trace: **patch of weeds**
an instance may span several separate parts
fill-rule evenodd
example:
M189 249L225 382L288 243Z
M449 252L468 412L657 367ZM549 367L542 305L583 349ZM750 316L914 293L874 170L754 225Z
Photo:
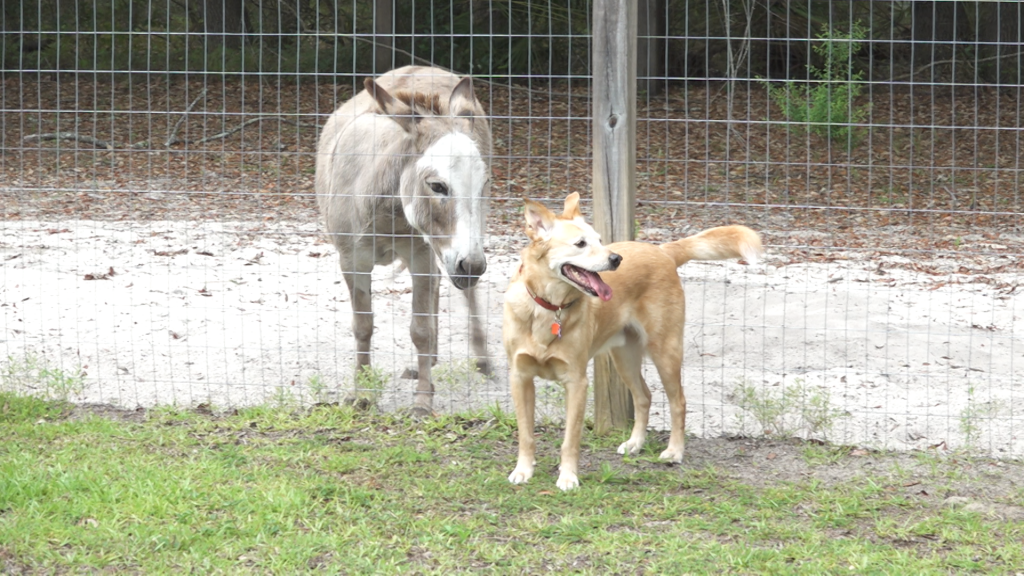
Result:
M30 354L21 357L9 356L0 371L0 390L36 395L43 398L60 400L66 402L75 397L80 397L86 387L84 371L80 368L69 370L53 366L48 360Z
M786 415L790 411L793 400L791 389L784 388L778 393L763 392L756 387L743 380L733 392L733 401L745 412L741 415L741 419L748 413L753 416L763 434L780 436L788 434L790 430L785 421Z
M982 431L981 421L992 419L997 416L1003 406L999 401L978 402L974 385L969 385L967 391L967 405L961 410L959 420L959 427L963 436L964 448L968 451L972 451L976 445Z
M504 411L498 402L496 402L486 408L495 429L503 433L509 434L513 434L517 431L518 427L515 415Z
M848 150L853 148L859 136L853 125L865 121L869 110L869 104L854 105L854 100L860 96L864 86L863 71L854 71L853 58L862 48L861 41L866 38L867 30L857 21L848 33L835 32L824 25L817 37L819 41L811 48L824 62L821 68L808 64L808 70L815 79L805 84L793 81L774 87L767 84L770 98L783 110L789 122L805 126L808 131L845 145Z
M362 404L376 405L387 386L389 382L389 378L383 369L372 366L365 366L356 374L354 390L357 405Z
M797 389L803 402L801 409L801 418L804 423L808 435L812 437L820 434L826 441L829 433L837 420L845 415L843 411L832 407L830 390L826 389L806 386L802 381L798 381Z
M432 369L431 376L435 389L440 390L452 391L461 389L476 390L486 384L486 376L480 372L475 358L462 358L439 364Z
M294 393L285 386L277 386L274 393L268 400L269 405L275 409L284 410L294 409L298 403Z
M313 374L307 379L306 388L312 399L312 404L325 404L329 402L330 391L322 375L318 374Z
M614 467L609 462L602 462L598 471L596 481L602 484L622 484L626 482L620 470Z
M741 419L747 414L751 414L757 423L762 434L782 437L801 435L808 438L820 438L827 441L828 436L836 421L846 415L843 411L832 407L829 390L810 386L801 379L796 379L793 385L783 385L773 389L756 387L742 380L733 393L733 400L744 412ZM742 421L740 426L745 427Z

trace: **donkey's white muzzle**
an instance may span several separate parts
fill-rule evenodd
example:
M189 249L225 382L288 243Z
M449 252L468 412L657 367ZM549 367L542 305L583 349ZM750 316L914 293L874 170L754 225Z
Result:
M455 287L462 290L475 286L486 270L487 266L484 254L482 252L470 255L465 255L457 254L445 259L446 269L450 279Z

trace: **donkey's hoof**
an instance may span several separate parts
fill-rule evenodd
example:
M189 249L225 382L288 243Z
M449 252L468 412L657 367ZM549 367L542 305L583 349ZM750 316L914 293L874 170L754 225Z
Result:
M490 379L494 376L491 363L489 359L486 358L482 359L476 359L476 371Z
M414 368L406 368L400 376L401 379L405 379L414 380L418 379L419 375L418 374L418 370Z
M342 400L341 405L350 406L360 411L367 411L373 408L375 405L371 399L364 396L353 395L349 395Z
M415 405L409 408L408 412L410 417L415 420L419 421L427 419L433 416L433 411L429 408L422 406Z

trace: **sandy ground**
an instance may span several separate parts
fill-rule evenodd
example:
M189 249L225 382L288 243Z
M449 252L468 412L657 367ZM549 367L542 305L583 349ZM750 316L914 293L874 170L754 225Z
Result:
M986 282L959 272L957 262L929 256L931 267L949 271L942 275L917 271L907 258L831 250L832 261L795 263L771 254L765 264L691 263L681 269L689 307L684 375L688 401L688 432L701 437L789 433L874 448L952 450L966 447L998 457L1024 457L1024 388L1019 374L1024 363L1024 295L1005 286L1020 279L1016 274L988 274ZM48 222L11 220L0 225L0 354L6 355L5 386L27 386L24 373L41 368L67 375L84 372L84 388L71 387L71 400L130 408L165 404L231 407L271 401L330 402L349 388L353 349L348 298L333 249L318 236L316 223L107 222L65 220ZM465 306L457 291L443 283L437 410L448 411L499 405L510 409L500 337L502 294L523 242L519 237L491 237L488 272L482 282L495 378L485 380L464 369L468 350ZM400 376L414 361L408 330L411 300L409 274L380 266L375 273L375 362L390 378L379 402L385 410L408 406L415 383ZM656 398L652 426L664 430L664 398L653 367L644 372ZM559 416L560 389L544 382L538 395L545 415Z

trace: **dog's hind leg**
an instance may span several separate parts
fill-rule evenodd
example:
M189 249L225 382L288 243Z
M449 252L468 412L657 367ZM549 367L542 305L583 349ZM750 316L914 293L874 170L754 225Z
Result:
M535 390L534 377L522 374L512 366L509 377L511 390L517 421L519 446L517 465L509 477L509 481L514 484L526 483L533 475L535 464L535 444L534 429L535 407Z
M686 402L681 379L682 357L682 330L677 338L668 337L655 341L651 341L648 345L648 350L658 372L668 399L671 421L671 428L670 437L667 449L660 455L660 459L672 462L682 462L685 445L685 430Z
M630 438L618 447L617 453L625 455L635 455L640 451L645 441L651 402L651 393L641 374L641 369L644 353L642 342L633 335L628 335L626 345L614 349L610 351L617 372L622 380L626 383L632 394L634 405L634 424Z

